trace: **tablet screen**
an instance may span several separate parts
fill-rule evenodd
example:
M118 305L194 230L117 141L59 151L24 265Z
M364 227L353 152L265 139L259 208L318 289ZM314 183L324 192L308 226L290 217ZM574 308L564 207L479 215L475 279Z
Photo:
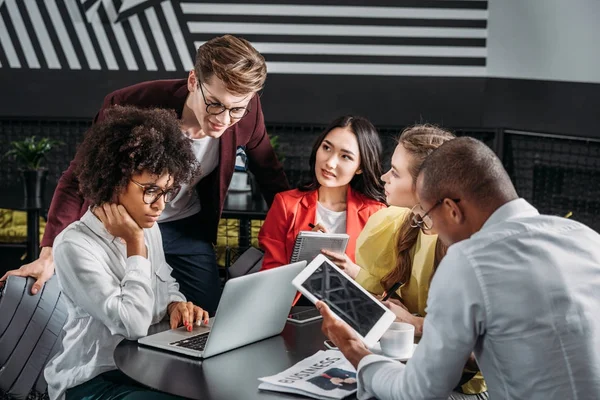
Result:
M325 302L335 314L347 323L360 334L364 337L368 334L371 329L385 313L385 309L375 302L363 292L351 281L339 272L328 263L325 262L307 279L301 285L316 297L316 298Z

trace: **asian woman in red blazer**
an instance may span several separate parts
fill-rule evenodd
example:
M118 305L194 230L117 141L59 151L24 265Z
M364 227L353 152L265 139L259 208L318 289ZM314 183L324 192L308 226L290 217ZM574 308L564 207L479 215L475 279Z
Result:
M383 187L380 178L382 174L381 158L382 148L379 135L374 126L365 118L354 116L343 116L333 121L317 139L313 147L309 161L312 174L312 179L298 189L282 192L276 195L259 234L259 245L265 252L262 266L263 270L289 264L296 237L300 231L315 230L336 233L347 233L350 237L346 250L346 256L354 262L356 239L371 215L380 209L386 207Z

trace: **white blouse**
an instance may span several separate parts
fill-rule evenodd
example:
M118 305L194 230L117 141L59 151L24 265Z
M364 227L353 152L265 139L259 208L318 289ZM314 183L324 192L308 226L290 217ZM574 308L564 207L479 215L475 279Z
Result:
M114 349L123 338L134 340L147 334L149 326L162 320L166 314L168 304L174 301L185 301L185 297L179 292L179 286L170 274L172 270L165 260L160 231L157 223L151 229L143 229L148 253L148 259L138 255L127 257L125 243L108 233L103 224L89 209L80 220L69 225L55 240L53 250L56 273L68 311L62 350L54 356L45 369L50 399L63 399L66 390L81 384L107 371L116 369L113 356Z
M317 222L322 224L326 228L329 233L346 233L347 211L333 211L323 206L321 203L317 202L317 210L316 214L317 218Z

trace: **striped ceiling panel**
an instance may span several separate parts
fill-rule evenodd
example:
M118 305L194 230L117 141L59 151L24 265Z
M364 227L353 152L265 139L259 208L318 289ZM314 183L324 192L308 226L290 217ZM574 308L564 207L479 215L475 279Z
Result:
M218 2L163 0L42 0L36 1L0 0L0 68L174 71L191 69L196 48L210 38L229 33L247 38L267 59L269 73L301 74L391 75L428 76L486 76L487 1L415 0L378 1L336 0L260 1L249 3L234 0Z

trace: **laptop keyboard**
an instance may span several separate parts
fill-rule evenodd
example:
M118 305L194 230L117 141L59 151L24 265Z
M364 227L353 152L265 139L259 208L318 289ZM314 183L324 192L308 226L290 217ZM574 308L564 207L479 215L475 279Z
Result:
M170 345L192 349L198 351L203 351L205 347L208 337L209 332L206 332L195 336L187 337L187 338L170 343Z

